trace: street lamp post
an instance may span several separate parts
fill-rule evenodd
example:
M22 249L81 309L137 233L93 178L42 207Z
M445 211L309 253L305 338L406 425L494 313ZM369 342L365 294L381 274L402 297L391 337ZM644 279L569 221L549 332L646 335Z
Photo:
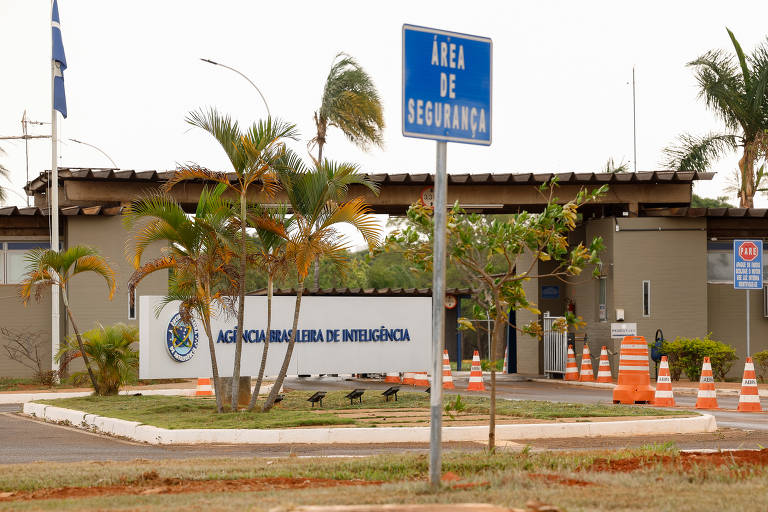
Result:
M262 100L266 108L269 117L271 117L270 109L265 99L263 94L253 81L249 79L246 75L236 69L226 65L213 61L209 59L201 58L200 60L210 64L226 68L236 73L242 77L246 80L255 88Z

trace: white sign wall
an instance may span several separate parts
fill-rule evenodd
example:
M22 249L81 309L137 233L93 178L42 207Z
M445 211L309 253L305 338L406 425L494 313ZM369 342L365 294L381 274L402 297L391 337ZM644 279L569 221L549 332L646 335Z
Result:
M431 320L431 297L321 297L309 296L302 298L296 341L288 374L377 373L408 371L427 371L430 366ZM209 342L199 318L194 318L191 328L178 318L178 303L169 303L156 317L156 307L163 298L159 296L141 296L140 304L140 379L211 377ZM266 326L267 297L258 296L245 298L245 327L241 375L257 375L261 359ZM265 375L274 376L278 374L286 351L294 314L295 297L275 296L272 307L272 331ZM220 376L232 376L235 347L236 316L218 315L212 321L212 334Z

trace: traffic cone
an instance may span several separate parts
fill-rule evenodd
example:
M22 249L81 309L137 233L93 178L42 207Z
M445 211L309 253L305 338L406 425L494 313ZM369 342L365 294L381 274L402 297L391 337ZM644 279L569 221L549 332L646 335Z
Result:
M507 374L508 372L508 348L509 347L505 348L505 352L503 366L502 372L503 374Z
M622 340L617 384L613 392L613 402L625 404L644 403L651 403L654 398L655 389L650 384L648 353L648 348L645 338L641 336L625 336Z
M675 402L672 389L670 371L667 356L662 356L659 368L659 371L656 383L656 390L653 404L657 406L675 406Z
M572 345L568 345L567 359L565 375L563 380L570 381L577 381L579 378L578 368L576 362L575 355Z
M716 396L716 391L711 366L710 357L704 357L696 405L696 409L719 409Z
M449 357L447 350L444 350L443 359L443 376L442 383L443 389L455 389L452 377L450 362Z
M585 342L583 349L579 378L579 382L594 382L594 374L591 360L591 356L589 347Z
M597 379L597 383L612 383L612 377L609 359L606 346L602 346L601 351L598 370Z
M762 412L753 361L751 357L747 357L743 375L741 391L739 397L739 401L737 410L743 412Z
M414 385L415 381L415 374L412 372L405 372L404 375L402 382L403 385Z
M196 387L195 396L213 396L214 394L212 387L210 378L198 378Z
M385 378L384 381L386 383L392 383L399 384L400 382L400 374L398 373L387 373Z
M478 391L485 391L479 355L479 353L476 349L473 354L472 364L471 369L469 381L468 385L467 390Z
M414 377L414 381L413 386L422 386L429 387L430 384L427 372L415 372Z

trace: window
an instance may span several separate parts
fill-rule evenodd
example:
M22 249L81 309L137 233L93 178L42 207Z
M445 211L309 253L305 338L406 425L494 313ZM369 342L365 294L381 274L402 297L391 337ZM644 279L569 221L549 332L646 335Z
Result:
M707 245L707 282L715 284L733 284L733 241L709 241ZM768 274L768 251L764 251L763 258L763 262L764 266L763 270L764 276Z
M645 279L642 283L642 317L650 317L650 281Z
M16 284L20 283L25 273L27 264L25 259L29 250L38 248L47 249L51 246L47 241L10 241L8 242L0 242L0 284Z
M598 317L599 322L607 322L607 277L601 276L598 281L599 283L599 294Z
M133 305L131 305L131 301L130 300L128 305L129 309L128 314L128 319L131 320L135 320L136 318L136 302L137 298L136 293L136 289L134 288L132 292Z

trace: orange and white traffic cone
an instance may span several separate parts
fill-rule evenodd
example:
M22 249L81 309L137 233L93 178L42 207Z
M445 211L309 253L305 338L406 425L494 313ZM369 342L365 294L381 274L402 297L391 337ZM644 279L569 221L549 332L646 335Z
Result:
M403 385L414 385L415 381L415 377L414 379L415 374L412 372L405 372L404 375L402 382Z
M422 386L429 387L430 383L427 372L415 372L414 377L414 386Z
M503 366L502 373L507 375L508 371L508 346L507 348L506 346L505 351Z
M585 342L583 349L579 378L579 382L594 382L594 374L591 360L591 356L589 347Z
M598 372L596 381L599 383L612 383L612 377L609 359L606 346L601 346L601 352L599 362Z
M739 397L739 401L737 410L741 412L762 412L754 365L751 357L747 357L744 370L741 389Z
M564 380L569 381L576 381L579 379L579 375L578 368L576 362L575 355L572 345L568 345L567 359Z
M400 374L398 373L387 373L385 378L384 381L386 383L394 383L396 384L400 383Z
M716 395L716 391L711 366L710 357L704 357L702 371L700 379L700 384L697 397L696 408L699 409L719 409Z
M195 396L213 396L214 394L212 387L210 378L198 378L196 387Z
M667 356L662 356L659 368L659 371L656 383L656 390L653 404L657 406L675 406L675 402L671 382L671 378Z
M467 390L478 391L485 391L479 355L479 353L476 349L473 354L472 364L471 369L469 381L468 385Z
M620 355L619 369L617 383L612 395L614 403L630 404L641 403L651 403L654 398L655 390L650 384L650 380L648 356L648 346L644 337L640 336L625 336L622 341Z
M455 389L452 377L450 362L449 357L447 350L444 350L443 359L443 374L442 383L443 389Z

